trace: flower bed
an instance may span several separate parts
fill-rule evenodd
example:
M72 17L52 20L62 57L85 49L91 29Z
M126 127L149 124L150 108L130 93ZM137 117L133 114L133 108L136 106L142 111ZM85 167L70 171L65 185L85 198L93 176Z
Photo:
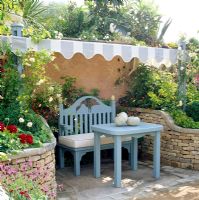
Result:
M128 108L128 113L136 115L140 117L145 122L161 124L164 126L164 130L161 135L161 160L162 164L168 165L181 168L187 168L192 169L199 170L199 154L198 150L199 146L199 129L194 129L182 128L174 124L172 119L166 112L162 111L148 109L138 108L140 109L132 108ZM143 141L141 145L142 155L146 158L152 158L152 154L153 146L152 138L149 136L145 136Z
M39 148L32 148L26 149L16 155L10 156L8 160L4 161L0 161L0 169L1 184L2 186L6 185L6 189L8 194L12 197L18 193L19 199L29 199L24 197L31 196L33 200L38 195L48 196L48 199L56 199L56 191L55 168L55 159L54 150L56 143L55 138L54 140L50 143L43 144L43 146ZM8 181L13 180L10 182Z

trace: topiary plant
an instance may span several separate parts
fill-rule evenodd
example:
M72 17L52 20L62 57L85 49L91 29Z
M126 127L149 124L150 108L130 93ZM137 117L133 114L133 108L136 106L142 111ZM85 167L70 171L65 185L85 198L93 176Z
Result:
M189 103L186 108L186 110L185 110L187 115L193 119L195 121L199 122L199 101L194 101L190 103Z

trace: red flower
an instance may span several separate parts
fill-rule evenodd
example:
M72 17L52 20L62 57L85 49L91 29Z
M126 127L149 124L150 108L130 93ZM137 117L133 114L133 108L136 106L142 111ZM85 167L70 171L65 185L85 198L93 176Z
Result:
M28 144L33 144L33 139L32 135L28 134L26 136L26 140Z
M19 135L20 141L23 145L24 144L26 143L26 134L23 133Z
M4 131L5 127L4 123L2 122L0 122L0 130L1 132Z
M0 73L4 73L5 71L6 70L2 67L0 67Z
M25 134L23 133L19 135L20 141L22 144L27 144L25 143L32 144L33 144L33 139L32 135L28 134Z
M9 125L6 127L8 131L9 129L10 133L16 133L18 130L16 126L11 124L12 125Z
M23 195L27 192L24 191L20 191L20 194Z

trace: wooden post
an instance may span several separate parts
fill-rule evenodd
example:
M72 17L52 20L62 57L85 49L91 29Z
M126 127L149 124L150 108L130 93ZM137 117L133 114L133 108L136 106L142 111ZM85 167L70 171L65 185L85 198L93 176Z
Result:
M186 107L186 93L187 87L186 83L187 79L186 70L188 62L188 55L186 50L186 46L185 42L181 42L179 46L178 66L178 97L179 103L182 107L184 111Z
M111 121L113 124L116 114L116 104L115 97L116 96L112 95L111 100L111 110L112 112Z

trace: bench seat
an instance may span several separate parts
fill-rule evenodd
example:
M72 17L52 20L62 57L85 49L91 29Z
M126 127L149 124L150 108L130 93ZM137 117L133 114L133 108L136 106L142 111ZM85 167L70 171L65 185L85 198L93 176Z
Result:
M72 135L64 136L60 136L59 139L59 144L69 147L74 148L78 148L89 147L94 146L94 133L83 133L85 134ZM114 142L112 137L107 137L103 135L102 137L101 135L101 144L112 144ZM123 142L126 141L131 141L131 137L125 137L121 139Z

